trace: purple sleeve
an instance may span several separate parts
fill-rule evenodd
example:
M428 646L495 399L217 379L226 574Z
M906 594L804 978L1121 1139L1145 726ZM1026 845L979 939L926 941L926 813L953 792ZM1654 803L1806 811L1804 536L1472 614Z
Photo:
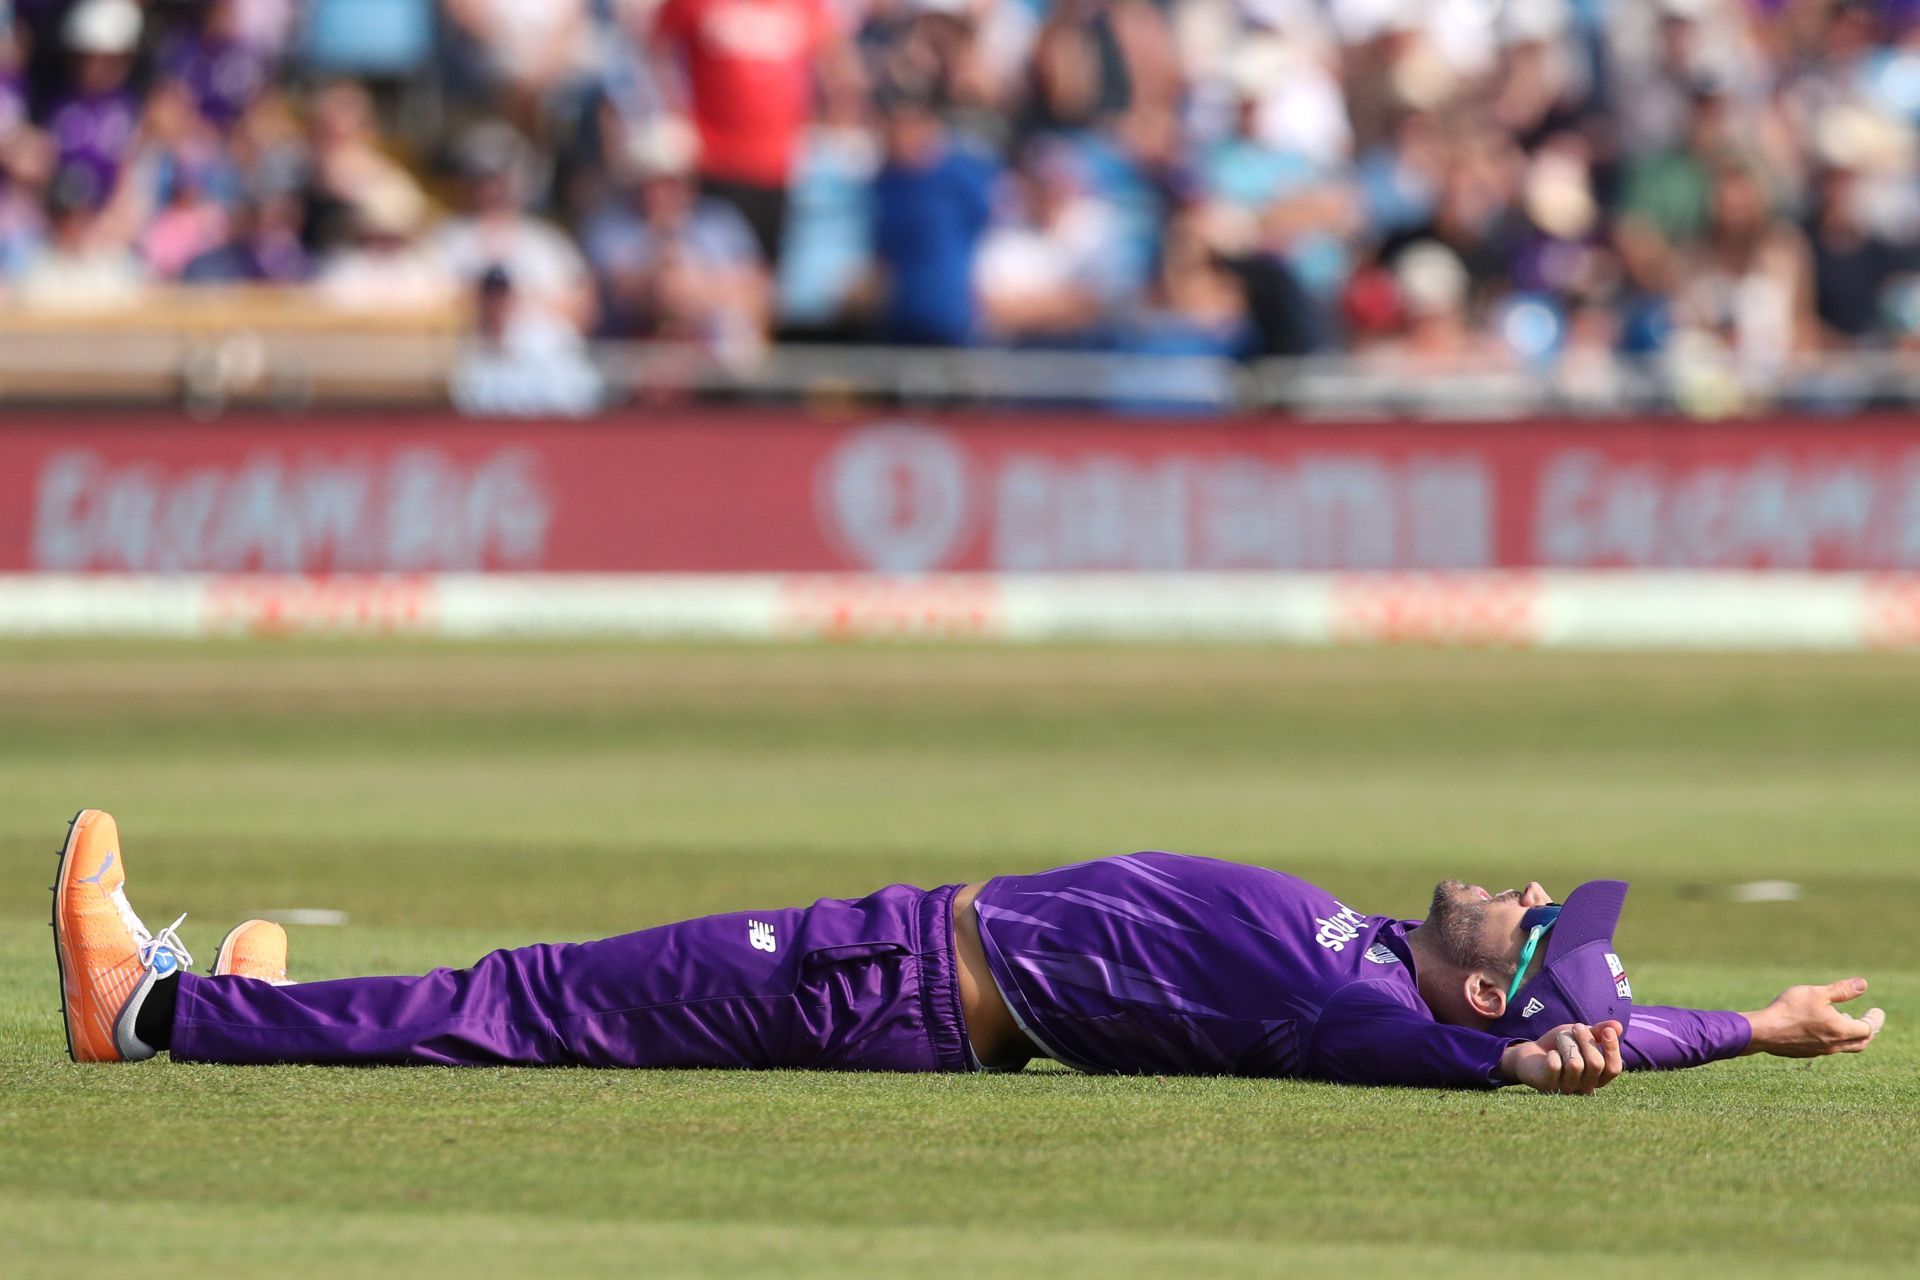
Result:
M1490 1088L1506 1083L1495 1074L1504 1051L1516 1039L1436 1022L1422 1003L1388 983L1360 981L1341 988L1323 1010L1309 1039L1302 1075L1342 1083L1436 1087Z
M1627 1070L1666 1070L1691 1067L1741 1055L1749 1046L1752 1028L1740 1013L1671 1007L1634 1006L1627 1032L1622 1041L1622 1056Z

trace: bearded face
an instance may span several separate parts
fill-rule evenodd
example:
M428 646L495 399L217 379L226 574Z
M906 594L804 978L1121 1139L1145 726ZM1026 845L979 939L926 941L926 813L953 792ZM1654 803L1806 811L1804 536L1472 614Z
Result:
M1483 970L1511 975L1514 958L1508 936L1512 931L1512 918L1521 904L1522 890L1509 890L1495 896L1482 887L1448 879L1436 885L1423 930L1430 930L1448 961L1467 971Z

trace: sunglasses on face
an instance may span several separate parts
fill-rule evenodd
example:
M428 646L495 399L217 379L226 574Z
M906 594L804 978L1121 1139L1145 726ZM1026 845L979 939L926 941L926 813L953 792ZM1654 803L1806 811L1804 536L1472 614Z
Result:
M1517 970L1507 995L1507 1002L1511 1003L1521 986L1529 965L1541 940L1551 929L1562 909L1561 904L1549 904L1528 909L1523 915L1520 926L1526 931L1526 938L1520 953Z

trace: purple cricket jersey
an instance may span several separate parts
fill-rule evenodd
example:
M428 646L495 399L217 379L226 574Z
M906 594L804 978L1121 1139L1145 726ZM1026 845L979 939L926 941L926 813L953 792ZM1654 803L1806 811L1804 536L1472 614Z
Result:
M124 89L95 94L77 94L64 100L51 115L48 129L57 150L56 170L80 170L90 177L95 206L104 203L112 191L126 153L138 132L139 104L132 94Z
M168 43L157 58L164 73L185 82L205 118L223 130L234 125L259 97L271 79L270 58L261 50L234 38L195 33Z
M1406 934L1420 922L1358 912L1315 885L1272 869L1162 852L1143 852L991 881L976 902L989 968L1022 1029L1045 1055L1085 1071L1298 1076L1350 1083L1480 1087L1497 1086L1496 1068L1513 1037L1438 1022L1419 995ZM1654 1008L1636 1012L1622 1055L1639 1069L1692 1065L1744 1050L1749 1030L1740 1015Z

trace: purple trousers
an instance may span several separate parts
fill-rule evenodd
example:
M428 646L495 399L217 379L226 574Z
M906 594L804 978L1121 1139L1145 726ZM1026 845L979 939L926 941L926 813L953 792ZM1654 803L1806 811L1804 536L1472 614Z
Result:
M174 1060L228 1063L554 1065L636 1068L801 1068L929 1072L971 1070L956 973L951 904L958 885L926 890L899 884L858 900L821 900L810 907L707 917L582 944L543 944L491 953L469 968L421 975L346 979L282 986L245 978L180 975L171 1045Z

